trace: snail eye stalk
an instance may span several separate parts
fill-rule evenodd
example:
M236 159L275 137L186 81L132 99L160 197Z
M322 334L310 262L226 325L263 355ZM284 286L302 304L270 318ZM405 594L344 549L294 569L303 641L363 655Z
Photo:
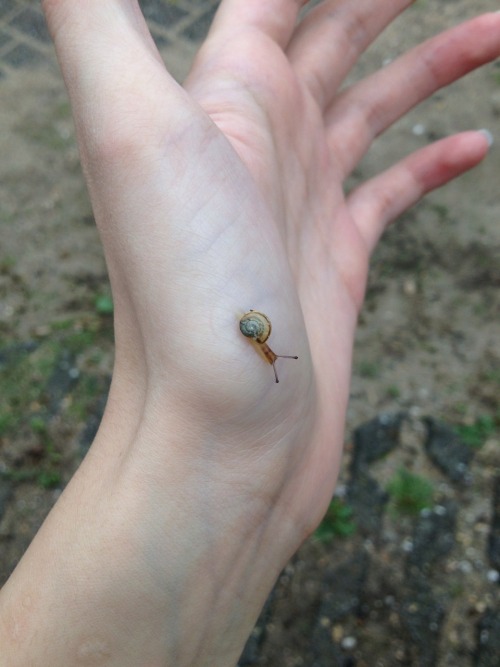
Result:
M267 361L272 365L276 383L279 383L279 381L275 365L275 361L279 358L298 359L298 356L286 355L276 355L266 342L270 335L272 327L269 318L264 314L258 311L251 310L240 319L240 330L243 335L253 340L259 347Z

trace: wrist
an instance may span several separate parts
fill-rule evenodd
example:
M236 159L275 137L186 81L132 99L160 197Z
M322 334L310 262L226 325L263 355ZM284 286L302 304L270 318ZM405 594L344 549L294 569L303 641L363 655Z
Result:
M212 432L170 414L159 419L152 402L145 401L141 418L130 409L124 417L124 423L118 429L112 396L103 425L88 456L56 505L0 597L0 665L15 666L29 664L58 667L90 658L121 667L141 664L176 665L234 665L272 584L290 551L271 538L275 512L271 509L275 499L264 496L261 485L248 486L248 468L241 459L226 461L230 443L217 441Z

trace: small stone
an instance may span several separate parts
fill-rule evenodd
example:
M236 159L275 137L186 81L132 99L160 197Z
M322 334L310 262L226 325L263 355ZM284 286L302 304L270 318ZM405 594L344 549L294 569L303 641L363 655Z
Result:
M351 636L346 636L341 642L341 647L345 650L351 650L355 648L357 644L357 642L356 638Z
M409 538L405 538L402 543L402 550L407 553L409 553L413 550L414 544L413 546L413 541Z
M464 560L460 562L459 567L460 571L465 574L467 574L471 573L473 569L471 563L465 560Z
M500 476L495 478L493 486L493 496L492 500L493 512L488 543L488 556L491 564L495 570L500 571Z
M344 636L344 631L342 626L338 624L337 624L333 627L332 632L332 638L334 642L339 643L340 643Z
M403 293L407 296L414 296L417 292L417 285L415 280L413 279L408 279L404 281L403 286Z
M465 483L469 481L469 465L473 457L473 449L463 442L452 428L431 418L428 418L424 420L427 427L427 437L425 443L425 448L429 457L438 468L452 481L456 483Z
M491 583L497 583L500 579L500 573L496 570L491 569L487 573L487 580Z

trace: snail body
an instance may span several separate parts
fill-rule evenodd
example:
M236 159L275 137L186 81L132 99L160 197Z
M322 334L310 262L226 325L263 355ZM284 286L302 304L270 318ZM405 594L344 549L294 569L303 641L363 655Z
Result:
M279 355L273 352L273 351L266 342L271 334L272 328L270 320L265 314L258 311L251 310L241 317L239 325L241 333L246 337L254 341L258 346L264 357L273 367L276 383L280 382L279 381L275 365L275 361L279 358L286 358L297 359L297 356L285 355Z

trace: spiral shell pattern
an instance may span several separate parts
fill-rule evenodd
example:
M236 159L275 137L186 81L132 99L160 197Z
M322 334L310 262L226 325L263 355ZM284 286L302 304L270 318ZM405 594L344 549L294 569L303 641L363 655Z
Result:
M254 340L259 343L264 343L269 338L271 331L271 324L266 315L257 311L250 311L243 316L240 321L240 330L243 335Z

